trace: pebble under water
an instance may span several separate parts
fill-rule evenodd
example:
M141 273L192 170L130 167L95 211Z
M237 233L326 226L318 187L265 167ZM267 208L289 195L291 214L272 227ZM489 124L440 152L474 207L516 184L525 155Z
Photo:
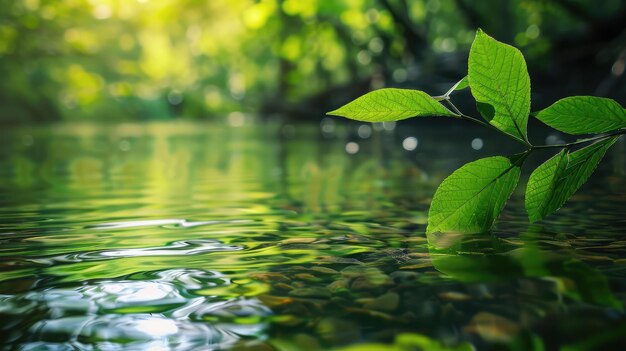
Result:
M523 209L523 179L491 235L439 235L428 238L424 234L429 203L439 182L462 164L483 157L517 151L516 146L478 129L446 129L406 124L375 126L364 134L360 125L325 121L322 126L263 124L229 126L213 124L163 123L104 125L84 124L5 128L0 136L0 350L515 350L626 350L626 142L618 142L589 182L556 215L530 225ZM531 158L525 175L546 157Z

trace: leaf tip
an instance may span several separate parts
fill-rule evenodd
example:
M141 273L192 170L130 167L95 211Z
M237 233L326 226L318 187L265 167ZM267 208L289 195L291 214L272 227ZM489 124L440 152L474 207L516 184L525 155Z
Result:
M338 108L340 109L336 109L328 112L327 111L325 115L330 116L338 116L343 117L343 115L341 115L341 108Z

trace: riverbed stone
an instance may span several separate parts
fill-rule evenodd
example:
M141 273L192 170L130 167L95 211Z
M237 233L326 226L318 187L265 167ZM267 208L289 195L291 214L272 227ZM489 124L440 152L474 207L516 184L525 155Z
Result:
M328 342L336 345L352 343L362 338L358 325L349 321L332 317L325 318L320 321L317 326L317 332L322 338Z
M318 287L310 287L308 288L298 288L291 291L289 293L290 296L303 297L312 297L325 298L329 298L331 295L330 291L324 288Z
M339 272L331 268L326 267L322 267L316 266L318 267L313 267L309 270L319 273L332 275L333 274L338 274Z
M348 287L348 282L345 280L336 280L329 284L328 284L326 288L333 293L343 289L347 289Z
M393 292L389 292L378 297L370 301L365 303L364 306L366 308L384 312L391 312L396 311L400 303L400 297L397 293Z

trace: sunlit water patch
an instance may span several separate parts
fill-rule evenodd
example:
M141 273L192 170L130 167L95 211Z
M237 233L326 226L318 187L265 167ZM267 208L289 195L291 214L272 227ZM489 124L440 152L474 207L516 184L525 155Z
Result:
M146 272L123 279L86 283L81 285L34 290L17 295L0 295L0 313L11 319L2 329L7 339L16 342L23 339L25 349L55 349L90 348L115 350L120 348L163 349L175 348L188 350L199 349L222 349L242 338L263 338L267 328L265 317L271 315L271 310L255 298L238 297L229 299L218 296L197 295L193 292L202 289L231 284L230 280L220 273L195 270L166 270L164 271ZM34 313L38 316L37 321L27 318ZM17 325L21 328L17 334Z
M237 336L228 331L209 324L175 320L152 314L135 314L133 315L105 315L89 317L66 317L58 319L39 321L32 329L34 341L28 342L23 345L23 350L36 350L49 349L60 350L87 349L110 350L130 349L161 350L177 349L190 350L198 349L209 350L225 349L237 340ZM69 339L64 342L54 342L60 339Z
M446 175L469 160L518 150L487 132L463 128L454 131L400 123L386 126L347 125L327 119L319 126L280 127L271 124L233 129L217 125L178 124L123 126L66 125L41 129L12 129L0 131L0 332L0 350L325 350L376 343L402 350L472 347L478 350L626 349L626 273L624 143L618 144L590 181L558 214L536 224L529 224L523 209L523 193L514 194L492 236L424 235L428 209L435 188ZM132 140L132 148L119 148L120 142ZM32 143L21 143L27 133Z

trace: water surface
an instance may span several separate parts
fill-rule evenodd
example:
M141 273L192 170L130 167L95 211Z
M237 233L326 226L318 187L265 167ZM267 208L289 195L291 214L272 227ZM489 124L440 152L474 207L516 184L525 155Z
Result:
M349 347L407 350L419 349L540 350L567 349L574 350L621 349L626 347L626 239L625 146L623 140L609 153L593 178L558 214L531 226L523 213L523 192L514 194L492 236L436 236L429 245L424 233L429 202L440 180L465 162L492 155L517 152L517 146L476 129L404 124L368 127L326 121L321 126L265 123L235 125L178 123L104 125L64 124L35 128L5 128L0 135L0 345L7 350L321 350ZM542 161L539 155L528 160L530 167Z

